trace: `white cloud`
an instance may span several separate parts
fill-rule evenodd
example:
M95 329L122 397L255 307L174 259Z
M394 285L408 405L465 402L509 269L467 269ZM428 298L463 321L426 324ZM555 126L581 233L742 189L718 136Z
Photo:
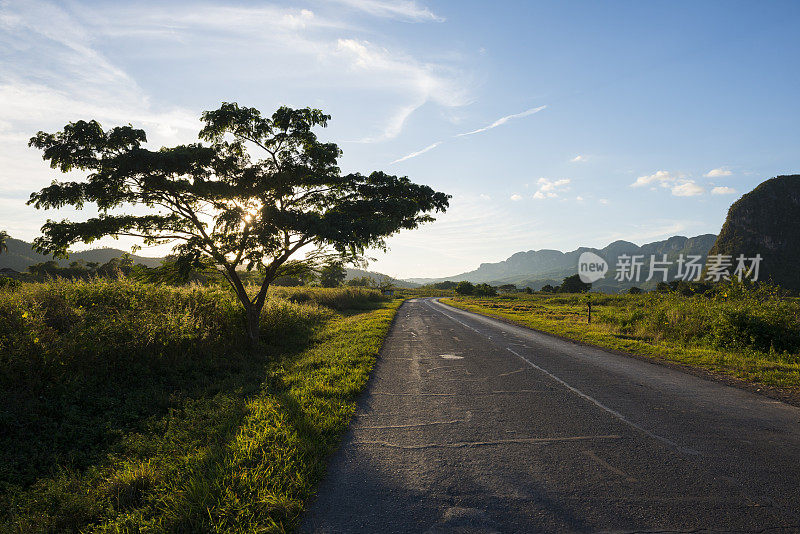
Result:
M587 156L583 155L577 155L570 160L572 162L584 162L587 160Z
M457 134L457 137L472 135L492 129L504 124L510 120L527 116L537 113L547 107L543 105L536 108L532 108L519 113L501 117L488 126L471 131L459 134Z
M533 196L534 199L540 200L548 198L557 198L559 194L568 190L568 185L571 180L567 179L551 180L544 178L540 178L537 182L538 189Z
M576 195L575 200L579 202L583 202L584 200L585 199L581 196L577 196Z
M655 184L663 185L671 182L675 182L680 177L667 171L660 170L652 174L638 177L635 182L631 184L631 187L641 187L646 185Z
M711 192L712 195L722 195L735 194L737 193L736 189L730 187L724 186L717 186L712 189Z
M603 205L605 205L609 204L609 200L604 198L600 198L598 202Z
M443 22L445 19L432 12L426 7L420 6L415 1L406 1L400 0L396 1L378 0L334 0L337 2L378 17L393 18L403 20L424 22L428 21Z
M436 142L420 150L411 153L407 155L393 161L389 163L391 164L398 163L418 156L432 150L442 144L442 142Z
M511 195L510 200L514 201L518 201L522 200L523 197L521 195L514 193L516 194Z
M669 189L672 195L685 197L690 196L697 196L705 193L705 189L694 181L685 177L685 175L672 173L667 171L660 170L650 175L640 176L631 184L631 187L640 187L648 185L654 186L651 190L656 190L655 185L665 189Z
M712 178L715 177L722 177L729 176L733 174L731 170L721 167L720 168L716 168L709 171L702 176Z
M682 180L680 183L671 188L671 191L674 196L696 196L701 195L705 192L704 188L698 185L692 180Z

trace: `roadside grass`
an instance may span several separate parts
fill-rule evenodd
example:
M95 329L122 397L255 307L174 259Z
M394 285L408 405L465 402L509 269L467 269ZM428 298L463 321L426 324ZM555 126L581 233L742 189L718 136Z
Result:
M0 291L0 532L285 532L295 530L305 501L312 493L355 408L355 398L364 386L400 300L388 301L369 290L303 290L302 302L291 301L301 291L272 293L261 319L265 343L259 352L248 350L243 322L235 297L222 289L198 287L175 288L124 281L49 282Z
M733 285L711 297L699 295L689 297L676 294L648 293L637 295L608 295L592 293L592 323L587 325L587 296L575 294L552 295L538 294L516 294L490 298L458 297L441 300L446 304L482 314L496 316L535 329L593 345L648 357L676 362L704 369L713 373L737 378L759 385L797 390L800 386L800 302L796 299L781 297L768 290L749 289Z

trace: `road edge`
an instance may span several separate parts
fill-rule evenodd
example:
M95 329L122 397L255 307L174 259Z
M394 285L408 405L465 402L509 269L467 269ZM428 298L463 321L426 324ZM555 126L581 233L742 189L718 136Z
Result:
M464 312L491 318L503 323L519 327L580 346L584 346L605 351L612 354L628 357L680 371L699 378L713 382L720 383L786 403L793 406L800 407L800 390L790 390L751 382L738 378L714 372L701 368L659 357L647 356L635 353L600 346L542 330L536 329L500 316L488 313L481 313L457 307L439 300L447 297L432 297L436 302L447 307Z

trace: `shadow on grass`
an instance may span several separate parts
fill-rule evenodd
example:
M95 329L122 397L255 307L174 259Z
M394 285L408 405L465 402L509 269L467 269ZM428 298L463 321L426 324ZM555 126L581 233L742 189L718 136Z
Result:
M24 366L3 366L0 381L0 458L0 518L6 514L37 518L28 531L74 530L98 519L107 503L97 502L96 487L87 494L86 481L106 479L108 458L141 464L150 456L174 453L177 457L189 450L229 441L245 417L247 399L260 392L272 358L289 358L306 349L311 339L311 324L306 332L295 332L259 353L251 352L241 340L235 337L202 347L178 344L145 354L125 354L124 350L73 355L70 369L55 369L46 361L29 362ZM136 506L148 485L134 474L117 489L113 478L101 493L116 509ZM124 496L132 487L135 495Z
M280 497L309 491L324 469L324 459L337 442L340 432L322 428L296 399L283 379L284 367L311 373L319 361L297 362L297 356L319 341L314 334L331 316L309 314L290 328L271 328L273 343L258 354L248 350L240 338L220 339L210 344L177 343L146 354L104 350L73 355L67 372L41 360L18 366L0 366L3 400L0 416L0 531L76 531L111 520L115 530L136 531L145 523L159 531L198 532L223 529L242 530L248 524L270 525L280 531L294 523L302 510L297 497ZM292 475L274 476L261 472L261 481L250 480L241 473L281 467ZM381 306L377 303L364 309L343 311L343 317L357 316ZM233 446L249 432L263 432L245 446ZM295 483L294 489L269 485ZM288 436L292 444L275 444Z

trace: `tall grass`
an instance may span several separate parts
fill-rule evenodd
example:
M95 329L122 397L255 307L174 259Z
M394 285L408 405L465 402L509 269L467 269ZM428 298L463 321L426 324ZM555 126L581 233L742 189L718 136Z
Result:
M279 287L270 288L270 296L287 300L294 303L314 303L321 306L325 306L339 311L351 309L368 309L377 303L386 300L378 290L360 287L353 287L348 286L339 288Z
M290 529L321 471L322 462L350 417L354 392L362 387L396 305L387 307L378 294L334 290L272 293L261 317L263 349L253 353L247 342L241 308L230 291L206 287L165 287L124 280L87 282L53 281L0 290L0 532L108 531L113 532L250 532Z

